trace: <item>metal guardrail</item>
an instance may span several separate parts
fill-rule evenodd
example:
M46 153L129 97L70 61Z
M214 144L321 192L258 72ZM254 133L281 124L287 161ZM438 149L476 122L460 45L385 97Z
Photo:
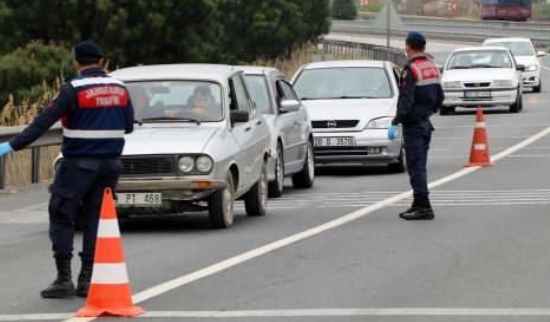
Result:
M319 47L323 52L338 56L345 56L354 58L365 57L374 60L386 60L394 63L399 66L403 65L406 62L407 58L404 53L400 50L392 47L388 48L384 46L374 45L366 43L362 43L336 40L322 39L319 43Z
M31 174L31 183L38 183L40 176L40 149L43 147L53 146L61 144L62 140L62 130L60 125L56 124L40 138L28 147L32 151ZM0 141L3 142L9 140L23 131L27 126L16 126L14 127L0 127ZM5 180L6 176L6 157L0 157L0 189L4 189L6 184Z
M413 30L422 32L428 37L436 39L440 39L460 41L481 41L490 37L527 37L531 39L535 45L544 46L550 45L550 23L526 23L495 21L474 21L424 17L414 16L400 16L404 26L393 26L390 28L392 35L405 36L408 31ZM374 15L353 21L339 20L332 20L331 32L350 33L386 34L386 28L381 26L374 26L372 22Z

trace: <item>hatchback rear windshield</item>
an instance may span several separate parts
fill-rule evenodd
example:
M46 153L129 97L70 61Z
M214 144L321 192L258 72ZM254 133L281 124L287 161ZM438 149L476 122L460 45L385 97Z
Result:
M369 98L376 99L391 98L393 94L388 76L385 69L376 67L345 67L341 68L330 68L304 69L294 82L294 88L296 92L302 100L343 99L352 99Z
M219 84L211 82L201 81L144 81L142 82L125 82L130 94L132 102L134 106L136 120L152 119L159 118L187 118L194 119L205 122L219 121L223 119L223 111L221 102L221 88Z

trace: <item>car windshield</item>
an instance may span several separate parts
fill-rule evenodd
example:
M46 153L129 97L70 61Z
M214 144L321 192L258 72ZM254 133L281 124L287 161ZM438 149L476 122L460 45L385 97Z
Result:
M534 50L532 46L529 42L522 41L520 42L492 42L484 44L487 46L492 46L503 47L507 48L511 51L514 56L534 56L535 54Z
M272 114L273 112L270 106L270 101L268 89L268 84L264 76L260 75L245 75L245 81L247 86L250 92L251 98L255 101L257 109L263 114Z
M219 84L213 82L201 81L145 81L143 82L125 82L131 97L135 112L135 119L140 121L147 122L176 121L190 121L213 122L223 120L223 111L221 101L221 88Z
M446 69L461 69L484 68L512 68L512 63L510 55L505 50L480 50L478 51L463 51L454 53L449 59Z
M302 100L344 99L371 98L375 99L388 98L392 97L392 92L389 79L387 74L383 68L373 67L345 67L341 68L327 68L307 69L303 70L294 83L294 88L296 92Z

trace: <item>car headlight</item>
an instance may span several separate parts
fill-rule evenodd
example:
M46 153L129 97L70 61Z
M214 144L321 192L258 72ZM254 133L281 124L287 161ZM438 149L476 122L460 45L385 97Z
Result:
M496 80L493 82L493 86L496 87L508 87L508 88L513 86L513 84L512 80Z
M450 82L445 82L443 83L443 87L446 89L457 89L462 88L462 86L461 82L457 81L454 81Z
M390 117L379 117L381 118L374 119L368 122L368 123L365 128L366 129L387 129L391 126L392 118Z
M199 156L196 161L196 169L203 173L207 173L211 171L213 167L213 163L212 159L208 156Z
M525 71L534 71L538 70L538 66L536 64L533 64L525 66Z
M195 161L193 157L187 156L182 156L178 161L178 166L179 170L183 173L188 173L192 172L195 166Z

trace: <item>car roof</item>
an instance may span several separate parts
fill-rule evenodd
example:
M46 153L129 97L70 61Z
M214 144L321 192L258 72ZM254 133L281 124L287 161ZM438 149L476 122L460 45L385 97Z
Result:
M489 38L484 41L484 43L499 42L531 42L530 38L520 37L500 37L496 38Z
M304 65L304 69L314 69L347 67L377 67L381 68L386 66L387 62L378 60L343 60L339 61L327 61L315 62Z
M277 73L282 74L282 72L277 69L278 68L263 66L257 66L247 65L245 66L236 66L234 67L240 70L241 70L246 74L257 74L255 75L262 74Z
M173 79L171 80L187 79L224 82L230 77L239 71L234 66L219 64L158 64L154 65L148 65L129 67L116 70L110 73L110 76L126 81L162 80Z
M508 49L504 47L498 46L477 46L473 47L464 47L456 49L452 52L457 52L476 51L486 51L495 50L508 51Z

